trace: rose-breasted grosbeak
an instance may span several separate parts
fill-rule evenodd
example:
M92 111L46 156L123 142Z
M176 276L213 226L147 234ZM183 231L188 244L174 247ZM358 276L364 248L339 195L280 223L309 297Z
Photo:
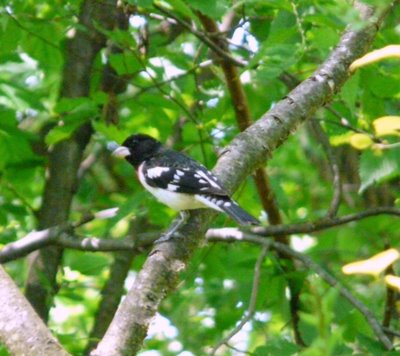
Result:
M181 153L167 148L150 136L142 134L136 134L129 137L113 152L114 156L125 158L135 169L141 184L161 202L173 209L181 212L181 221L166 235L159 241L163 241L170 238L186 219L185 211L200 208L209 208L226 213L241 225L260 225L259 221L241 208L236 202L231 199L217 178L200 163Z

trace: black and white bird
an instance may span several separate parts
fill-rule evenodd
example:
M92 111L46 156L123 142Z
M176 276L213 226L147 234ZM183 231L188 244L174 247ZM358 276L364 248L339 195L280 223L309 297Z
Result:
M167 148L154 138L144 134L136 134L127 138L120 147L114 150L113 155L118 157L125 158L135 169L142 185L161 202L173 209L181 212L181 219L160 241L168 240L187 218L186 210L204 208L210 208L227 214L241 225L260 225L259 221L244 210L234 201L228 195L222 185L215 176L200 163L181 153Z

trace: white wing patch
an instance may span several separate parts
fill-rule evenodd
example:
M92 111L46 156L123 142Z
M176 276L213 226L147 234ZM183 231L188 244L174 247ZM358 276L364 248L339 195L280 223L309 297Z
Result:
M181 177L185 175L185 173L180 170L176 170L174 175L173 178L173 182L178 183Z
M172 184L168 184L167 186L167 190L175 192L173 191L176 191L179 187L179 186Z
M171 169L167 167L155 167L147 170L147 176L151 179L159 177L165 172L167 172Z
M204 184L204 183L208 182L211 186L215 188L222 189L214 180L209 177L208 177L206 173L202 171L196 171L196 172L193 177L200 178L199 181L199 182Z

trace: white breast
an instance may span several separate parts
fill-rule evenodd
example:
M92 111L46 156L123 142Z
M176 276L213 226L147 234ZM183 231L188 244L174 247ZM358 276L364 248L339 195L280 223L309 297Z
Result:
M172 191L164 189L153 187L147 184L142 171L143 167L143 162L138 169L138 176L139 180L146 190L147 190L159 201L173 209L178 211L183 210L189 210L194 209L205 208L209 207L202 202L195 199L193 195L183 193L179 193Z

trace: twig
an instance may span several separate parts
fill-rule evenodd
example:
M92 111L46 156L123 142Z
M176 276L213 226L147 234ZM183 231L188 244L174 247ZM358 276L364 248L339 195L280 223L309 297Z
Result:
M351 222L374 216L385 214L389 215L400 216L400 208L388 207L376 207L378 208L373 208L357 213L345 215L341 217L334 217L330 218L328 217L318 220L304 223L287 225L280 225L264 227L256 227L252 229L252 232L263 236L286 235L302 233L310 233L341 225Z
M116 251L122 251L134 249L140 252L147 247L152 245L155 240L160 236L159 232L140 233L138 236L140 243L135 245L132 241L126 240L105 239L94 237L87 237L80 239L73 235L69 224L68 226L59 226L39 231L35 231L30 233L20 240L7 244L0 252L0 263L6 263L25 256L34 251L49 246L54 245L77 250L95 252L105 251L109 252Z
M35 218L38 218L38 210L34 208L26 198L21 194L18 191L10 182L7 182L5 185L6 188L19 199L22 203L31 213Z
M327 106L324 108L340 120L338 121L340 122L332 121L334 120L322 119L318 121L323 121L327 123L336 125L347 129L356 133L359 133L367 135L373 142L378 143L382 143L382 140L369 131L355 127L350 124L349 120L344 117L335 109L331 106Z
M387 144L381 143L377 143L373 146L380 149L382 150L391 149L392 149L400 147L400 142L395 142L397 143Z
M38 38L41 41L45 44L58 50L61 50L59 46L56 44L50 41L44 37L40 35L38 31L33 31L28 28L20 23L16 17L6 8L5 9L7 10L3 11L7 14L7 16L13 20L17 27L18 27L24 31L26 31L30 36Z
M329 209L326 215L331 218L336 215L340 205L342 192L341 180L339 167L336 156L330 144L328 139L319 122L315 120L311 120L311 125L313 128L315 133L325 152L330 166L333 179L333 194Z
M247 310L244 316L237 326L225 337L216 344L210 353L210 355L214 355L221 346L228 343L243 327L243 326L253 318L255 311L260 281L261 273L261 267L264 260L269 250L269 244L264 244L260 254L255 265L254 272L254 276L251 294L249 305Z
M145 64L142 59L133 52L133 53L138 61L142 65L143 69L149 77L150 79L158 90L171 101L175 103L188 117L194 124L198 125L200 123L197 119L187 107L177 99L168 92L164 90L160 84L152 75L147 69ZM201 130L197 130L197 131L201 145L200 146L203 158L204 163L207 167L207 157L206 152L204 148L204 139L203 134Z
M176 16L168 10L154 3L154 7L183 26L185 28L217 53L225 59L231 62L237 66L243 67L247 65L247 63L232 56L224 51L219 47L204 33L193 28L190 24Z
M158 89L162 86L178 80L182 78L195 72L196 72L197 69L202 68L206 68L213 64L212 60L207 60L195 65L184 72L173 76L165 80L156 82L152 80L153 84L145 87L141 87L139 91L137 92L132 96L128 96L124 98L121 102L127 101L128 100L132 100L132 98L136 98L149 90L156 88Z
M30 233L18 241L7 244L0 252L0 263L5 263L25 256L31 252L47 246L54 245L86 251L117 251L129 249L134 247L131 243L124 240L107 239L91 237L87 237L83 239L79 239L71 235L71 229L81 226L86 222L91 221L95 216L88 215L79 222L71 225L57 226L47 229ZM279 235L287 235L299 233L310 233L356 221L374 216L385 214L390 215L400 216L400 209L389 207L380 207L357 213L334 218L300 224L270 226L261 228L253 228L251 232L258 235L269 237ZM139 239L146 246L151 244L160 235L159 232L140 233ZM240 232L237 228L227 228L231 233ZM214 229L210 229L207 233L213 234Z
M387 327L383 327L383 330L387 333L397 337L400 337L400 331L394 330Z
M307 267L311 269L316 273L327 283L338 290L340 294L354 306L363 315L373 331L385 348L389 350L393 349L393 345L389 338L386 336L383 328L373 313L368 308L365 304L352 295L352 293L346 288L340 285L338 280L319 265L312 260L307 256L292 249L286 245L273 240L268 240L263 237L239 231L234 232L230 229L210 229L207 233L207 237L209 241L220 241L225 242L240 241L244 241L265 246L269 246L279 252L292 257L302 262Z

